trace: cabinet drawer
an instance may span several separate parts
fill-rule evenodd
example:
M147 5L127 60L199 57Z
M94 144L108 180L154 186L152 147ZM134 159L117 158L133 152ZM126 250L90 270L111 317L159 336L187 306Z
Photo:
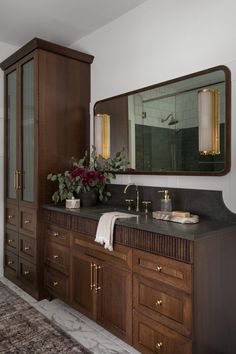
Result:
M5 218L6 226L10 229L17 231L18 225L18 210L17 206L7 206L5 210Z
M61 274L50 268L46 268L45 273L45 287L48 291L50 293L56 297L57 297L64 300L68 300L69 296L69 283L68 278L64 275Z
M134 346L143 354L152 354L156 353L167 354L192 354L192 343L191 339L189 339L154 321L134 311L134 319L133 321L134 325L133 336Z
M45 258L46 264L64 273L68 273L69 269L69 250L66 248L62 246L58 245L54 243L48 242L46 245Z
M37 283L36 270L36 266L29 262L25 260L20 257L19 260L19 278L21 282L28 286L32 288L35 288Z
M36 216L35 211L27 208L24 208L20 210L20 229L22 233L25 233L35 237L36 234Z
M6 230L5 233L5 249L17 254L18 252L18 234L16 232L8 230Z
M46 236L48 240L59 244L63 246L68 247L70 246L70 233L69 231L52 224L46 224L45 229L46 227Z
M19 256L33 263L36 263L36 239L26 236L20 234L19 237Z
M5 251L4 260L5 271L9 274L14 277L17 277L18 265L18 256L11 252Z
M166 257L159 256L145 252L136 250L133 253L133 271L148 278L160 281L190 293L192 292L192 265L170 259Z
M147 279L134 275L133 280L133 305L135 309L149 317L185 335L191 335L192 329L192 302L191 297L182 291L176 290L159 282Z

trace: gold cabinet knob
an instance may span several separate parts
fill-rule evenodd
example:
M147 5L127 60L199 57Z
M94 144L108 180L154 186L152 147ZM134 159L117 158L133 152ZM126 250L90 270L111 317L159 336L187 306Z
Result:
M155 303L155 304L157 307L162 305L162 300L157 300Z
M157 266L156 269L157 272L161 272L162 271L162 267L161 266Z
M10 259L7 263L7 265L12 265L14 262L11 260Z
M27 219L26 219L25 218L24 223L26 225L31 223L31 221Z
M24 249L24 251L27 251L31 249L30 246L25 246Z
M9 221L10 220L14 218L14 215L9 214L7 217Z
M53 255L53 259L58 259L60 257L57 255Z
M163 343L162 342L158 342L156 345L156 349L159 350L161 350L162 346L163 348Z
M59 284L58 283L57 281L53 281L52 283L53 287L55 287Z
M22 273L25 275L29 275L30 274L30 270L26 270Z
M57 232L53 232L53 234L51 234L55 237L58 237L59 235L59 233Z
M14 243L14 240L12 239L8 239L8 244Z

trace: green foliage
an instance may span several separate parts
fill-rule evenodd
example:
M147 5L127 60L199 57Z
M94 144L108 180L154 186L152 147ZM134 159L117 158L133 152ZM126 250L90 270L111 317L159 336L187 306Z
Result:
M58 190L52 195L52 199L55 203L62 202L67 199L71 199L75 194L82 192L86 192L93 188L97 190L100 201L104 200L108 200L111 196L110 192L105 191L106 184L111 183L111 179L116 179L116 172L121 172L126 170L128 165L125 154L124 150L117 152L114 158L105 159L100 155L97 154L95 146L93 146L90 158L86 150L84 157L78 161L74 161L72 167L72 171L66 171L56 174L50 173L47 177L48 180L58 183ZM87 169L91 171L96 171L99 175L99 171L105 178L102 180L97 179L89 183L85 183L82 177L78 175L72 177L74 170L80 168Z

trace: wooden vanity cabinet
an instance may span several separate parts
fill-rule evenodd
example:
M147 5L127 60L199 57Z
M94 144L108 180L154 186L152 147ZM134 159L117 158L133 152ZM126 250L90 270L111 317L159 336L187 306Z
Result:
M138 250L133 250L133 321L134 325L133 338L133 344L142 354L153 354L157 352L168 354L192 354L192 265L171 259Z
M72 248L71 267L71 304L81 312L91 318L122 339L131 344L132 342L132 274L130 265L132 254L132 250L124 246L118 245L112 253L106 250L101 246L94 243L94 237L78 233L74 235L74 247Z
M81 158L89 145L89 132L90 74L90 65L93 60L92 56L39 39L35 38L5 60L0 65L4 72L5 110L4 114L5 120L5 225L5 248L6 252L4 268L4 275L38 299L43 296L43 262L44 236L40 229L41 207L43 203L50 202L55 186L47 180L47 175L51 172L63 171L68 168L70 159L76 153L76 158Z

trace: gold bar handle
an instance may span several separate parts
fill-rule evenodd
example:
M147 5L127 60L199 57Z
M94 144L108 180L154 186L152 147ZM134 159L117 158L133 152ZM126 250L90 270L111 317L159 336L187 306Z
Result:
M90 288L92 291L95 286L94 280L92 280L96 277L94 277L94 273L93 270L95 266L96 268L96 265L92 263L90 263Z
M162 346L163 348L163 343L162 342L158 342L156 345L156 349L159 350L161 350Z
M59 258L59 256L57 255L53 255L53 259L55 259L55 260Z
M59 233L58 232L54 232L52 233L53 237L58 237L59 235Z
M27 251L31 249L30 246L25 246L24 249L24 251Z
M59 284L58 283L57 281L53 281L52 284L53 287L55 287Z
M8 244L14 243L14 240L12 239L8 239Z
M7 216L8 220L10 220L14 218L14 215L11 215L11 214Z
M14 170L14 189L17 190L17 170Z
M30 270L26 270L22 273L25 275L29 275L30 274Z
M100 289L101 291L101 287L98 285L98 281L99 271L101 268L101 266L95 265L95 290L96 294Z
M26 225L31 223L31 220L25 219L24 222L25 226Z
M7 263L7 265L12 265L14 262L11 260L10 259Z

